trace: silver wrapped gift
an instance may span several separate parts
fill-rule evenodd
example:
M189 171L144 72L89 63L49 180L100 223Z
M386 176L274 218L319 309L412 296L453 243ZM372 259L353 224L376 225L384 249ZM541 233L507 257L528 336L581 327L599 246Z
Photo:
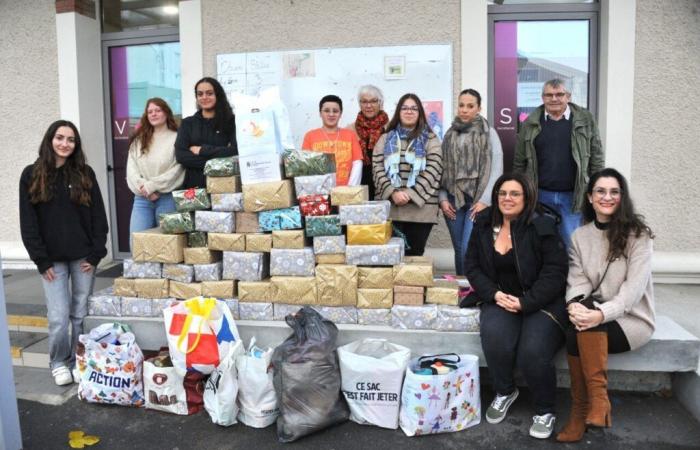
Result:
M153 317L153 299L136 297L122 297L121 308L121 316L132 317Z
M223 269L222 278L228 280L257 281L261 281L269 275L269 260L268 253L256 252L243 252L223 251Z
M381 200L379 201L370 201L362 203L350 205L343 205L339 206L339 216L341 225L345 225L382 224L389 220L391 204L388 200Z
M392 319L391 309L373 309L357 308L358 324L363 325L374 325L391 326L391 317Z
M230 310L234 319L237 320L241 319L240 318L239 313L239 302L237 298L226 298L224 299L219 299L223 301L224 301Z
M345 235L340 235L336 236L313 236L313 246L314 254L334 254L345 253L346 247Z
M165 298L161 299L152 299L152 317L163 317L163 310L178 302L180 300L173 298Z
M239 314L240 320L248 320L269 321L273 320L273 303L255 303L239 302Z
M306 247L302 249L272 249L270 259L270 274L273 276L315 276L315 259L312 247Z
M222 261L212 263L208 264L195 264L194 267L195 276L195 280L199 282L204 281L220 281L222 278Z
M294 314L298 312L304 305L299 305L280 303L273 303L273 319L276 321L284 321L287 315Z
M337 324L357 324L358 319L357 314L357 308L353 306L326 306L312 305L311 307L321 314L325 318Z
M233 212L201 211L195 211L195 230L199 231L219 233L233 233L235 228L234 223L234 216Z
M393 266L400 263L404 254L404 244L402 238L391 238L387 244L381 245L346 245L346 264L353 265L378 266Z
M135 262L133 259L129 258L123 261L123 278L161 278L162 265L158 262Z
M88 315L93 316L121 316L121 297L114 295L112 286L94 293L88 297Z
M391 310L392 318L392 327L402 329L433 329L437 316L437 305L431 305L412 306L404 305L394 305Z
M194 269L193 265L185 264L174 264L164 263L162 270L162 277L168 279L184 283L189 283L193 282L194 278Z
M211 194L212 211L223 212L230 212L243 211L243 193L222 193L220 194Z
M330 195L331 191L336 185L336 173L327 173L329 174L306 176L299 176L294 178L295 192L296 197L311 195Z
M434 328L435 330L444 331L480 332L480 308L460 308L456 306L437 305L437 317Z

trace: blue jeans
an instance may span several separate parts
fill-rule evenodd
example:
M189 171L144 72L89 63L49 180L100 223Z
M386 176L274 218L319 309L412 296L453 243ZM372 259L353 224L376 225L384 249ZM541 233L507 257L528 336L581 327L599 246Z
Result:
M95 269L87 273L80 271L80 265L84 259L67 262L53 262L53 268L56 278L50 282L42 277L42 281L47 304L49 353L51 370L63 366L70 368L74 365L74 353L79 335L83 333L83 320L88 311L87 302L89 296L92 292L94 283Z
M473 226L473 222L469 218L470 210L472 205L471 201L466 203L462 208L456 210L456 216L454 220L445 217L446 224L451 238L454 251L455 269L457 275L465 275L465 261L469 240ZM448 194L448 199L452 206L455 207L455 199L453 195Z
M158 226L158 216L163 213L175 212L175 204L171 193L164 193L154 202L153 202L144 197L137 195L134 196L130 225L130 235L134 232L146 230Z
M558 227L560 235L566 246L570 249L571 240L571 236L576 228L578 228L581 224L582 217L581 213L572 212L572 208L574 201L573 191L549 191L539 188L538 193L539 201L549 206L558 212L561 217L561 221Z

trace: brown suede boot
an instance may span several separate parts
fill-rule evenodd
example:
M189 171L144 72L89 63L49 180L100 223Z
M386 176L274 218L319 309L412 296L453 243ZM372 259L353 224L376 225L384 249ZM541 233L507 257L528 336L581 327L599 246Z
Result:
M611 427L611 405L608 396L607 387L608 336L606 332L581 332L576 335L582 370L586 383L588 395L589 406L585 424L597 427Z
M556 435L556 440L560 442L576 442L581 440L586 430L586 418L588 407L588 397L585 379L582 371L580 358L576 356L567 355L568 364L571 383L571 397L572 401L569 419L563 429Z

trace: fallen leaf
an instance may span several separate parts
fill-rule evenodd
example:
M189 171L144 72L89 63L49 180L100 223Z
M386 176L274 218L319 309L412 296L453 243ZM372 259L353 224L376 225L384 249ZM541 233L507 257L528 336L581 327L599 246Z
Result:
M82 431L71 431L68 436L69 438L69 445L71 448L80 449L85 448L85 446L90 446L95 444L99 442L100 438L96 436L87 435Z

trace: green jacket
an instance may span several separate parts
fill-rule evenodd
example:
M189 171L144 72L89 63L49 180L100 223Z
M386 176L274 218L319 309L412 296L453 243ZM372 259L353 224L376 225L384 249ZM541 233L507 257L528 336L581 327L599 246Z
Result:
M592 174L604 168L605 157L596 123L591 113L585 109L570 102L569 105L572 115L572 148L573 158L577 166L577 174L575 182L573 211L580 211L584 200L584 193L589 179ZM537 188L538 182L537 154L534 144L535 139L541 131L540 119L544 111L545 106L541 105L530 114L526 120L522 123L514 156L513 172L523 172L531 178Z

